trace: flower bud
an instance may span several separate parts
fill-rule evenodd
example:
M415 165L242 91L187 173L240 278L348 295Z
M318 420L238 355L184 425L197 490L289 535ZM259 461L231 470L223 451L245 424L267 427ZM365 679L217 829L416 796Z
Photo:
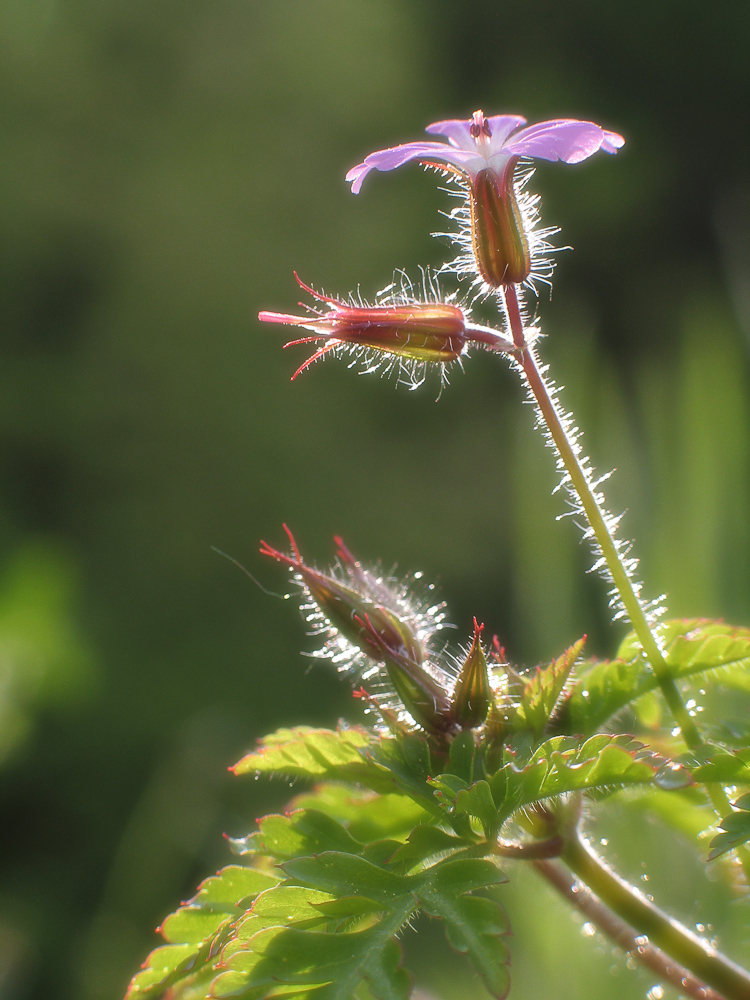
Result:
M291 532L285 527L294 555L288 556L262 542L260 551L293 569L310 602L302 605L308 620L316 625L316 633L325 636L326 644L316 655L332 659L340 669L352 670L360 677L377 676L380 663L403 706L418 724L429 731L438 731L446 727L449 720L448 678L442 670L430 661L428 643L431 633L442 626L442 604L426 608L410 607L403 591L397 592L384 581L364 569L337 537L339 565L346 575L346 583L331 574L325 574L304 564ZM384 703L386 711L392 706Z
M398 294L375 305L355 305L322 295L303 283L295 273L299 285L319 302L327 303L327 313L310 306L310 315L300 316L264 311L259 313L260 321L305 327L314 335L287 342L284 347L308 343L323 343L293 374L292 380L313 363L330 352L347 351L363 352L371 369L373 355L417 367L430 363L444 366L458 360L472 342L494 350L512 350L512 346L505 337L493 330L470 323L464 309L441 301L419 301L409 297L409 284Z
M512 157L499 175L492 167L481 170L470 180L469 189L472 246L478 271L488 286L495 287L525 281L531 270L531 260L529 244L513 181L514 168L518 158Z
M474 617L474 634L473 641L456 681L451 700L450 717L463 728L474 728L483 724L487 716L492 699L487 661L480 640L484 625L479 625Z

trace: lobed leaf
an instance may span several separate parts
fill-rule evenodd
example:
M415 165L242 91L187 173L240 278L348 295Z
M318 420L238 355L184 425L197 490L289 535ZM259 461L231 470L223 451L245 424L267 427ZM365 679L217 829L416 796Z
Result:
M414 827L429 820L429 814L417 803L407 796L400 794L378 794L369 790L362 790L338 783L322 783L311 791L302 793L292 800L289 807L316 809L337 820L362 844L385 838L405 839Z
M246 755L230 769L237 775L250 773L263 774L281 774L285 776L360 782L379 791L392 791L392 784L382 770L367 757L365 752L377 742L373 735L360 728L341 729L336 731L299 726L293 729L281 729L261 741L258 749Z
M584 744L570 737L553 737L541 745L523 766L510 761L493 775L470 786L451 775L442 775L432 783L438 788L440 802L454 814L465 814L476 817L483 825L487 837L494 836L502 824L516 811L541 800L572 792L603 793L629 785L656 785L663 788L679 788L691 783L690 773L680 765L667 761L630 737L602 734L589 738Z
M390 790L396 788L433 815L441 817L442 813L428 782L431 775L443 769L433 762L429 744L425 738L417 733L410 733L400 739L383 739L369 751L371 759L389 775L391 783Z
M408 838L407 842L398 849L389 860L389 868L396 873L405 874L429 858L433 858L439 855L454 854L458 851L466 848L467 840L455 836L436 826L420 825L413 830Z
M684 761L691 766L691 772L694 780L701 783L719 782L726 785L750 783L750 749L731 751L720 749L710 749L699 756L694 752L683 757Z
M735 810L721 820L719 827L723 832L714 837L709 846L708 862L713 860L733 849L738 847L750 840L750 793L746 793L733 803Z
M127 991L128 1000L139 998L157 999L166 995L177 998L180 984L188 986L195 977L207 975L206 968L212 968L219 948L231 929L231 925L244 911L249 901L279 882L279 877L235 865L227 867L201 884L196 895L164 920L159 930L168 943L151 952L141 970L132 980Z
M524 689L515 715L514 728L530 730L537 737L542 734L554 712L571 671L583 648L586 636L579 640L551 664L544 668L538 668Z
M589 734L598 729L615 713L647 693L658 688L658 682L644 656L636 636L632 632L622 643L614 660L601 662L592 661L588 670L583 671L571 692L559 723L560 730ZM661 632L665 649L665 658L672 677L680 679L711 671L720 671L721 682L743 690L750 690L750 630L707 619L671 620L662 625Z
M256 855L272 857L279 860L285 860L302 855L319 853L323 851L337 850L353 853L361 853L363 844L352 837L342 824L322 811L311 809L298 809L284 815L273 814L262 818L258 821L259 830L244 838L229 840L233 850L240 855Z
M410 976L401 967L401 953L395 936L419 908L444 921L450 942L470 958L494 997L505 997L509 986L507 948L500 938L508 932L507 918L496 901L467 894L501 883L506 878L492 862L476 859L446 860L412 875L392 873L364 859L341 852L325 852L315 857L293 859L282 866L289 880L260 898L248 919L239 923L236 937L224 948L223 959L225 970L213 983L212 996L257 999L292 990L295 996L314 996L319 1000L349 1000L363 982L378 1000L406 1000L410 990ZM325 901L311 906L332 921L326 928L294 926L259 927L255 914L285 888L326 894Z

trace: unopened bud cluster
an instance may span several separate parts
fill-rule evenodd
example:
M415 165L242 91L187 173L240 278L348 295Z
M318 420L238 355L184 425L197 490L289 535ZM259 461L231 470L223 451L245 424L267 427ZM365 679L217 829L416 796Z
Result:
M458 658L448 656L436 642L437 634L445 627L443 603L431 601L432 587L426 588L426 596L421 601L415 592L420 582L419 575L403 585L364 568L338 537L336 566L326 574L305 564L290 531L285 526L292 550L289 556L262 542L261 553L289 566L302 590L302 612L314 635L323 638L323 646L312 655L329 659L342 671L347 671L359 688L354 692L392 728L404 728L414 724L432 735L449 735L464 729L475 729L484 726L500 684L492 676L480 638L483 627L474 620L474 635L469 649Z
M391 284L372 306L354 297L349 302L321 294L296 278L313 300L303 315L262 311L259 320L302 328L310 333L284 345L315 344L314 353L294 372L293 379L319 358L337 354L364 358L366 371L397 366L413 387L421 383L426 365L438 366L444 381L446 365L460 363L471 345L511 355L522 365L536 332L525 327L515 286L548 280L551 273L547 239L555 230L538 229L537 198L525 192L532 159L579 163L599 150L614 154L624 141L622 136L589 122L561 118L526 127L526 119L516 115L486 116L478 110L467 120L447 120L428 125L427 132L448 141L423 140L373 152L345 175L355 195L371 170L389 171L412 161L448 174L458 185L463 204L450 215L460 226L453 238L463 250L458 259L440 270L469 277L474 291L496 294L507 320L508 334L474 323L467 298L445 297L430 272L423 272L421 295L404 277L400 289ZM287 531L293 554L286 555L264 543L261 552L289 566L303 591L303 614L324 643L315 655L331 659L339 670L350 672L361 687L357 693L391 728L415 724L429 733L447 737L463 729L480 729L497 735L505 725L497 694L503 681L489 668L476 619L472 643L461 657L451 658L435 641L444 624L443 604L417 599L409 588L364 569L338 538L337 565L327 574L304 564L291 533Z

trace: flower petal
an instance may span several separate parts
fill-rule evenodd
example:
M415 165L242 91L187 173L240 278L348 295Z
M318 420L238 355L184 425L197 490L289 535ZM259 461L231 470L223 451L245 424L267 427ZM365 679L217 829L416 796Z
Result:
M476 152L476 144L470 133L470 127L473 119L462 120L445 120L430 124L425 129L426 133L445 136L457 148Z
M346 174L346 180L352 184L352 192L357 195L365 177L371 170L390 171L412 160L439 160L453 165L463 172L481 169L485 163L484 159L475 152L463 150L438 142L420 141L374 152L368 155L362 163L355 166Z
M590 156L601 148L608 152L614 152L616 148L624 143L624 139L616 133L607 132L594 123L568 119L543 122L519 131L505 146L503 152L514 155L535 157L553 161L558 159L570 163L578 163Z
M617 149L621 148L624 144L625 140L623 136L615 132L604 130L604 139L601 146L602 150L608 153L616 153Z
M517 129L526 123L527 119L521 116L515 115L499 115L492 116L487 119L491 132L491 149L492 153L500 152L509 136Z

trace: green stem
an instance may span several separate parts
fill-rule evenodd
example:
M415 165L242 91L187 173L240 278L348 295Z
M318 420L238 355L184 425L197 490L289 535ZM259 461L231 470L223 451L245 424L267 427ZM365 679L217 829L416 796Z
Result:
M589 888L572 875L564 865L556 861L540 860L533 862L534 869L575 908L620 948L658 976L661 982L671 983L682 995L698 1000L727 1000L712 989L660 949L645 940L598 898Z
M750 974L723 955L709 944L663 912L635 888L616 875L604 862L593 853L576 830L571 832L561 857L573 872L598 898L601 902L646 940L641 945L651 944L688 969L699 979L729 1000L748 1000L750 996Z
M539 369L534 350L526 341L515 286L509 285L504 288L507 310L518 361L567 472L574 490L596 539L622 603L687 745L691 748L700 747L701 740L696 726L685 705L649 623L645 612L622 559L605 514L565 427L565 423Z
M522 320L515 286L505 286L505 299L517 358L549 432L553 440L596 539L622 603L660 686L672 714L688 747L694 750L703 744L695 723L688 711L663 655L619 552L604 511L565 427L565 422L541 374L533 347L526 344ZM706 791L718 817L728 816L733 810L722 785L713 783L706 786ZM750 886L750 850L743 846L736 849L746 880Z

